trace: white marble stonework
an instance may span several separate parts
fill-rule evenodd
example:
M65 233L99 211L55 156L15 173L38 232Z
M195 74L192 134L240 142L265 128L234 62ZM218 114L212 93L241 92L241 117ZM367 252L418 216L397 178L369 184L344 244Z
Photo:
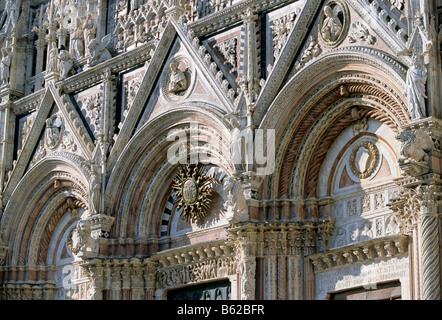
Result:
M401 284L402 299L406 300L410 299L409 292L409 273L408 256L399 258L395 258L359 265L341 268L334 270L321 273L315 275L316 286L315 297L318 300L322 300L327 299L329 294L349 289L362 287L368 289L376 289L376 284L397 280L399 280Z
M361 288L401 281L401 299L436 300L441 299L442 113L441 69L442 13L440 1L380 0L0 0L0 300L58 299L89 300L148 300L183 297L206 290L229 292L229 298L248 300L302 300L327 299L329 294Z

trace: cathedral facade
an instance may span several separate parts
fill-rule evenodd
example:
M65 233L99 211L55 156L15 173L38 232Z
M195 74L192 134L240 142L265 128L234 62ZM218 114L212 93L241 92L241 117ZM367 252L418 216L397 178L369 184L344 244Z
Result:
M442 247L442 151L442 88L441 83L442 1L434 0L0 0L0 300L255 300L393 299L434 300L441 299Z

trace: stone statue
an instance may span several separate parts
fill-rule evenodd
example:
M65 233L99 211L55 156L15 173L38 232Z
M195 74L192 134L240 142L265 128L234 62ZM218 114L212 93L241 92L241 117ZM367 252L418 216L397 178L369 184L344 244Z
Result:
M68 246L72 253L73 253L79 257L86 256L91 253L97 250L96 245L97 245L94 238L92 238L91 231L90 222L87 220L79 220L76 226L73 230L68 241Z
M226 219L234 222L246 220L248 216L246 200L243 194L243 189L237 179L233 177L226 177L223 182L223 189L226 194L227 199L224 204L224 207L226 211Z
M96 35L96 24L94 19L93 18L91 13L88 13L82 28L83 30L84 43L88 46L93 39L95 39Z
M69 52L68 51L63 49L64 50L61 50L58 56L58 63L60 74L60 80L62 80L68 77L69 76L73 66L73 62L70 58Z
M425 93L425 89L427 78L427 72L421 61L421 55L414 53L411 58L412 58L412 63L408 71L406 76L406 80L407 86L406 95L408 99L408 107L412 118L416 119L425 117L425 100L426 96Z
M324 6L324 13L326 17L323 22L321 28L321 33L325 41L333 42L337 40L343 28L342 24L337 15L338 11L340 8L337 4L333 10L330 6Z
M92 164L91 167L91 180L90 184L89 203L90 215L100 214L99 213L101 198L101 186L102 182L101 179L101 175L98 171L98 169L97 165Z
M1 85L4 85L8 83L9 82L10 70L9 72L10 64L10 56L8 53L8 49L6 48L2 48L2 58L0 64L0 77Z
M79 18L77 18L77 28L73 30L72 29L73 35L72 41L73 51L73 57L77 59L83 56L84 56L84 52L85 48L84 39L83 29Z
M182 71L178 68L178 62L174 61L173 60L170 64L171 73L170 76L168 88L169 88L169 92L173 94L177 94L181 92L186 90L188 85L186 77Z
M89 65L92 66L96 65L109 59L113 57L112 56L106 47L110 42L111 38L111 34L107 34L109 35L104 36L100 44L96 39L92 39L89 44L88 47L90 51L91 55L91 57L89 61Z
M401 156L400 161L406 160L417 163L421 163L428 164L429 160L429 154L434 146L432 139L426 133L421 130L417 130L415 133L409 130L405 130L397 134L395 138L401 142L401 147L400 154Z
M55 42L52 42L52 45L50 50L49 51L48 72L56 72L58 71L57 66L57 58L58 50Z

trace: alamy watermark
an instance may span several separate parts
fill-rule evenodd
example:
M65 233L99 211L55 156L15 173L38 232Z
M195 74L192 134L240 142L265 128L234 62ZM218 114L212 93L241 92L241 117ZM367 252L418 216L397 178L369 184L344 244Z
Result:
M167 158L170 164L194 164L201 163L206 164L213 163L215 158L220 156L225 159L230 159L236 171L249 171L253 170L259 175L269 175L273 173L275 169L275 129L245 129L241 130L237 127L224 136L206 130L196 122L191 122L188 130L178 129L173 129L168 133L167 140L173 142L167 151Z

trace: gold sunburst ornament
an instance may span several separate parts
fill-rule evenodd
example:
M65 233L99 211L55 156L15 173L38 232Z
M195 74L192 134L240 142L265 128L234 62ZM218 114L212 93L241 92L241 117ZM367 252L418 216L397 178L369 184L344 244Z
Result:
M182 209L181 217L189 223L193 222L202 223L203 219L206 217L211 201L210 197L212 193L212 185L213 177L206 177L205 167L201 164L191 164L189 165L180 165L177 170L177 174L173 182L172 187L174 191L174 195L177 200L177 210Z

